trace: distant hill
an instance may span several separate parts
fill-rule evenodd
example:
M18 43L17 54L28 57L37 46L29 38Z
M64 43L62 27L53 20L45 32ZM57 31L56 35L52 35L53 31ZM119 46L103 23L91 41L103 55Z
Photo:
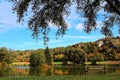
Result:
M106 43L108 45L120 46L120 37L118 36L116 37L112 37L106 38L108 37L100 39L94 42L87 42L85 43L83 42L71 45L71 46L76 47L84 46L86 44L92 44L92 45L96 44L97 47L102 47L104 45L105 47Z
M74 56L73 54L74 53L76 57L77 54L73 52L72 51L72 49L75 50L75 49L78 50L79 48L80 52L82 50L86 53L87 57L87 61L95 60L95 59L99 61L104 60L113 60L111 61L116 60L120 60L120 37L116 36L118 37L108 37L100 39L94 42L89 42L83 43L83 42L75 44L65 47L65 52L62 53L66 53L66 50L68 52L68 50L70 50L68 54L71 52L73 53L70 53Z

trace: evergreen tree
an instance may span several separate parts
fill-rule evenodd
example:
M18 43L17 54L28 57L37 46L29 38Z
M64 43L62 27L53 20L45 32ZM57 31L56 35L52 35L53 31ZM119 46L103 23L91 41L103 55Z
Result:
M52 64L52 58L53 60L52 54L49 49L50 48L46 47L45 51L44 51L46 59L47 64L50 65Z

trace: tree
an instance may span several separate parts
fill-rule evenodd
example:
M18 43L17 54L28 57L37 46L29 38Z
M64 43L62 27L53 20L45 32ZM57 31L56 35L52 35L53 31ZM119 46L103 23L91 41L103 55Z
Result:
M4 58L6 55L7 52L8 54L7 48L3 47L1 48L0 49L0 62L4 62Z
M74 53L74 57L75 61L74 59L75 63L80 64L84 64L86 56L85 54L86 54L84 50L77 48L79 49L76 49Z
M44 51L42 50L38 50L33 52L32 53L30 56L30 66L32 67L36 67L40 66L46 62L45 55L44 56Z
M12 63L14 59L13 56L9 50L8 52L8 49L4 47L3 47L1 48L0 49L0 62L7 62L5 63L11 64Z
M67 48L64 55L65 55L66 60L72 62L74 64L83 64L85 62L86 54L84 50L82 49L71 47L67 47Z
M46 47L46 49L44 51L46 59L47 64L50 65L51 65L53 60L52 61L53 57L53 56L48 47Z
M5 62L9 64L11 64L14 60L14 58L12 54L8 53L7 53L4 58L4 62Z
M12 1L14 3L13 10L14 11L17 13L18 21L19 22L24 21L24 17L27 15L28 7L30 10L30 7L33 15L29 18L28 24L29 28L29 29L33 31L32 37L37 38L39 37L39 33L41 33L45 36L43 37L45 44L49 39L47 36L47 35L50 30L49 24L51 23L52 24L57 26L58 30L56 34L59 35L64 35L67 29L67 24L64 18L65 15L69 15L71 11L70 10L71 5L76 4L76 8L78 13L81 12L83 13L83 17L86 19L84 23L84 27L86 32L88 33L92 32L90 31L97 28L96 27L97 23L96 22L98 18L97 15L99 11L104 11L104 14L99 15L105 18L102 20L103 24L101 30L101 31L105 36L112 35L112 31L111 29L113 26L115 24L119 26L120 26L120 0L9 0ZM119 29L119 33L120 31L120 27L118 27Z

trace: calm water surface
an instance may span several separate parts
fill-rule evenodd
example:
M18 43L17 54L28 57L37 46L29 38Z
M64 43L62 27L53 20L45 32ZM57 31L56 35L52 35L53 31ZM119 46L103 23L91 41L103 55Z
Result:
M37 76L48 75L83 75L98 74L107 74L109 73L120 74L120 65L98 65L92 66L94 65L81 66L69 65L65 66L61 65L56 65L55 67L47 68L43 67L45 68L40 67L36 68L31 68L28 66L13 66L8 68L4 68L0 69L0 75L1 77L8 76L28 76L33 75Z

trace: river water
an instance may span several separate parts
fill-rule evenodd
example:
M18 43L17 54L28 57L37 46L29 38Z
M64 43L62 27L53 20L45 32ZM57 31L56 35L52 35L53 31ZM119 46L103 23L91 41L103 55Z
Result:
M95 66L91 65L78 66L72 65L65 65L67 66L61 65L56 65L56 66L48 68L42 67L35 68L31 68L28 66L13 66L8 68L4 68L0 69L0 77L9 76L34 76L32 75L37 76L43 76L50 75L48 76L53 75L84 75L99 74L110 74L108 73L120 74L120 65L93 65Z

